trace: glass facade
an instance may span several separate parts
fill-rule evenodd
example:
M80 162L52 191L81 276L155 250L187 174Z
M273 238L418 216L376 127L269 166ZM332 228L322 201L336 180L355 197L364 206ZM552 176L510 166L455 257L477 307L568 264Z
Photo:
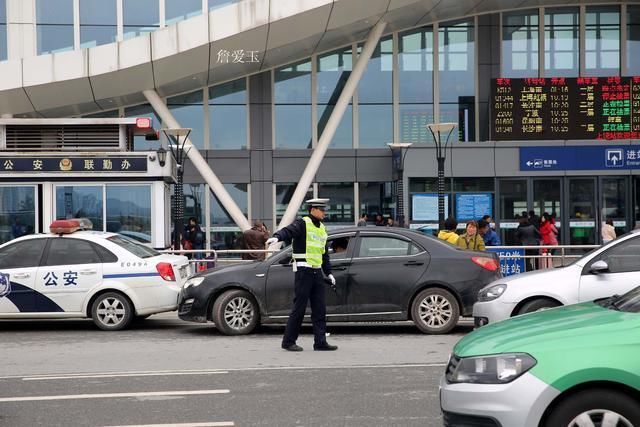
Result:
M353 53L351 47L334 52L317 56L317 89L317 128L318 138L320 138L328 120L335 107L337 101L352 70L352 63ZM353 110L352 103L350 103L334 135L330 144L330 148L352 148L353 144Z
M106 188L106 231L115 232L128 236L139 242L147 243L151 243L151 186L147 185L108 185Z
M6 60L8 56L7 55L7 29L6 22L7 24L6 15L6 0L0 0L0 61Z
M243 0L209 0L209 10L211 10L219 8L227 5L241 2Z
M240 238L242 234L240 230L214 194L211 192L210 203L210 227L209 231L210 241L210 247L213 249L241 249L240 244ZM225 188L239 208L245 217L248 217L248 184L224 184Z
M311 62L309 60L274 70L274 83L275 144L276 148L305 149L312 148L311 115Z
M209 114L210 136L210 148L215 149L246 149L248 145L247 122L248 117L246 80L244 78L209 88Z
M159 0L123 0L123 27L124 39L132 38L142 34L157 30L160 26L159 7Z
M330 225L333 224L340 225L338 224L354 225L354 184L350 182L348 183L318 183L318 197L329 198L330 200L326 209L324 222Z
M502 44L502 76L515 78L528 77L537 77L539 72L538 55L539 57L539 14L537 9L534 10L508 13L503 13Z
M116 0L80 0L79 6L80 14L80 44L81 48L88 48L104 44L115 42L117 39L117 13Z
M33 186L16 186L0 186L0 244L21 236L36 233L36 188Z
M434 43L433 30L430 26L398 35L399 49L398 55L399 73L399 118L400 142L422 143L432 141L432 136L426 126L434 121L433 67Z
M179 21L181 21L197 15L202 14L202 0L165 0L165 7L166 25L170 25Z
M475 141L475 35L473 21L464 21L458 23L444 24L439 28L438 41L439 46L440 122L453 122L458 123L458 130L452 134L452 140L467 141Z
M36 0L36 20L37 54L42 54L59 52L74 49L74 21L73 0Z
M283 184L279 183L275 185L275 197L276 219L278 223L282 218L291 199L295 191L297 184L295 183L285 183ZM303 202L295 217L299 217L307 214L307 210L305 205ZM313 187L310 187L305 195L304 200L310 199L314 197L314 192Z
M394 186L392 182L362 182L358 184L359 192L360 215L367 213L368 219L368 223L373 224L384 218L396 218L396 207L393 192Z
M192 128L189 138L194 145L200 149L204 149L204 121L203 94L202 89L194 92L173 97L167 99L167 105L175 119L183 128Z
M588 7L586 11L585 34L585 69L586 75L593 76L612 76L619 75L620 71L620 8L615 7Z
M374 51L358 86L359 118L359 137L358 148L385 148L387 143L393 142L393 92L392 87L393 65L392 57L393 49L393 40L389 37L381 40ZM359 54L363 46L358 46Z
M627 8L627 41L626 49L627 67L628 75L635 76L640 75L640 55L637 53L640 52L640 5L629 5Z
M580 13L579 8L558 8L556 9L545 9L545 37L544 41L545 51L545 77L577 77L580 72L579 49L579 27Z
M194 217L200 226L204 226L205 222L205 184L183 184L184 205L183 203L184 209L183 223L187 225L189 218Z

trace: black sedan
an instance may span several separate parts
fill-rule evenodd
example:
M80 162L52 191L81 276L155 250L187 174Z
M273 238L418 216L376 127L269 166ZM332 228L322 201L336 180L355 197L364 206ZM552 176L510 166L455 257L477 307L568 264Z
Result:
M379 227L352 227L329 232L328 246L337 287L336 291L327 286L326 294L327 318L329 322L396 321L412 320L422 332L432 334L446 334L456 325L460 315L470 316L479 290L487 284L501 276L497 255L493 253L464 251L436 238L406 229ZM184 320L198 322L212 321L223 334L234 335L251 333L260 323L285 323L291 309L294 293L294 275L291 264L291 246L260 262L247 263L217 268L203 272L189 279L182 288L179 303L179 317Z

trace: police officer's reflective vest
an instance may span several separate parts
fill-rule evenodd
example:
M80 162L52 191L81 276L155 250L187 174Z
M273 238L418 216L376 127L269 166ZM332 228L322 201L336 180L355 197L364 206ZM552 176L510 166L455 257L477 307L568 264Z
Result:
M293 253L293 258L297 261L305 261L312 267L320 267L322 264L322 257L326 250L327 234L324 224L320 223L320 227L316 227L310 217L303 217L306 227L306 253L300 254Z

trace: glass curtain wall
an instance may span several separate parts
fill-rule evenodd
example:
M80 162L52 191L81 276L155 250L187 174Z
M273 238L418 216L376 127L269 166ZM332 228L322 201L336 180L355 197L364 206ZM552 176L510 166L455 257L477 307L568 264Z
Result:
M99 45L111 43L117 41L117 15L116 0L80 0L79 6L80 16L80 44L81 48L89 48Z
M326 214L324 222L329 225L333 224L338 225L354 225L355 221L354 214L354 183L318 183L318 196L324 198L330 198L325 214Z
M640 50L640 5L627 5L627 40L626 44L627 72L629 76L640 76Z
M368 223L374 225L382 225L384 222L384 218L396 218L396 206L394 201L393 192L394 187L392 182L360 182L359 188L360 215L367 214L368 218Z
M0 0L0 61L6 60L8 58L7 47L7 27L6 22L7 24L6 13L6 0Z
M293 195L297 186L297 183L279 183L275 185L275 195L276 215L276 219L279 224ZM300 207L296 215L296 218L306 215L308 212L306 205L303 203ZM304 198L305 201L314 197L314 191L312 186L310 186Z
M32 234L36 232L36 223L35 192L36 190L34 186L0 186L0 244L27 234Z
M374 51L358 86L359 130L359 139L358 144L359 148L386 148L386 144L393 142L393 91L392 86L393 64L392 58L393 48L393 41L390 36L381 40ZM360 54L363 45L358 45L358 54Z
M248 144L247 139L247 98L246 79L242 78L231 82L209 88L209 114L210 136L210 148L215 149L246 149Z
M199 149L204 149L204 118L203 95L202 90L167 98L167 105L177 122L184 128L192 128L189 138L194 145ZM182 137L180 142L182 144Z
M221 204L216 196L211 191L210 204L210 227L209 231L210 245L211 249L241 249L241 239L242 233L228 213ZM248 184L224 184L225 188L239 208L245 217L248 217Z
M317 128L318 138L320 138L328 120L335 107L337 101L352 70L352 63L353 53L350 47L338 51L317 56ZM330 148L353 148L353 107L352 102L350 102L334 135L330 144Z
M537 77L539 73L538 57L539 53L539 14L537 9L531 10L507 13L504 13L502 19L503 24L502 33L502 76L512 78Z
M579 20L580 13L579 8L558 8L556 9L545 9L545 37L544 41L545 51L545 76L550 77L577 77L580 72L579 49Z
M312 68L310 60L301 62L274 70L274 104L275 126L275 148L300 149L312 149L311 112L311 74Z
M36 23L37 51L38 55L65 51L74 49L74 21L73 0L36 0Z
M620 74L620 8L615 6L613 7L586 7L585 38L585 71L587 76L614 76Z
M194 217L201 226L205 225L205 184L191 184L184 184L183 190L184 198L184 211L183 222L186 226L190 217ZM174 190L176 186L172 186Z
M400 142L422 143L432 141L432 134L427 130L427 125L434 122L433 89L433 65L434 53L433 44L434 40L432 27L427 27L400 34L398 38L399 42L399 56L398 60L399 68L399 114Z
M170 25L197 15L202 14L202 0L165 0L165 19L166 25Z
M159 12L159 0L123 0L123 22L124 40L135 37L142 34L154 31L160 27Z
M211 10L219 8L227 5L241 2L242 0L209 0L209 10Z
M473 21L465 21L457 23L445 24L439 27L438 42L439 48L440 122L458 122L458 130L452 134L451 141L475 141L475 38Z

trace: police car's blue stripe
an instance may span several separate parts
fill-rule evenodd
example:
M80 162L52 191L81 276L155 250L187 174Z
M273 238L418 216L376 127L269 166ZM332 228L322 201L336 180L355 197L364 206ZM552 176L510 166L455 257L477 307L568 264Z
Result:
M15 305L20 312L64 312L64 310L49 298L34 289L15 282L11 282L11 292L5 296L8 299Z
M138 277L142 277L159 276L159 273L155 272L156 273L139 273L119 274L111 274L103 275L103 278L117 278Z

